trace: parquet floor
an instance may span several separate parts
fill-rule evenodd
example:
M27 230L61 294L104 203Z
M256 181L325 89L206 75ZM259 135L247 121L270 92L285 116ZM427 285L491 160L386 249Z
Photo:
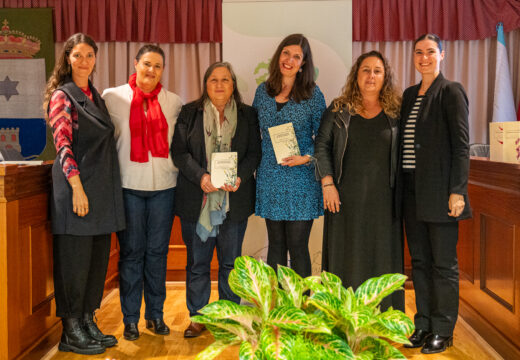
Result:
M137 341L127 341L122 337L123 329L122 316L120 310L119 293L116 289L104 299L102 307L97 314L99 328L106 333L114 334L119 339L119 344L107 350L104 354L95 356L87 356L61 352L57 351L57 346L48 353L43 359L48 360L83 360L88 359L111 360L148 359L159 360L176 360L193 359L197 353L213 342L212 336L207 332L203 336L193 339L183 339L183 331L189 323L189 318L185 303L185 284L181 283L167 283L167 298L164 309L165 313L164 320L172 328L169 336L158 336L145 329L145 324L143 318L139 324L141 335ZM454 345L442 354L428 355L421 354L419 349L400 349L409 359L418 360L481 360L502 359L481 337L460 318L455 329ZM411 317L415 310L413 291L406 290L406 312ZM238 348L233 348L225 351L217 359L222 360L238 358ZM213 284L211 301L217 300L216 284Z

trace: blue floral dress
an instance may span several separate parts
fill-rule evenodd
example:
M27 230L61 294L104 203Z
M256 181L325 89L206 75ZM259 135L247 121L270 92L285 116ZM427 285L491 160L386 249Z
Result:
M310 164L290 167L277 164L269 133L267 128L287 123L292 122L299 147L301 155L314 155L314 138L318 131L322 114L326 107L324 96L316 84L312 97L299 103L291 100L278 112L275 98L268 95L263 82L256 90L253 106L257 111L262 138L262 158L257 173L256 202L255 215L272 220L281 220L296 221L316 219L323 214L323 203L320 183L314 177L314 166Z

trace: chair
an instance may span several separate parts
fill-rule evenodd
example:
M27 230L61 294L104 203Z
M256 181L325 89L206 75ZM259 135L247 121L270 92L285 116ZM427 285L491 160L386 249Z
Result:
M469 152L470 156L483 157L488 157L489 159L490 153L490 148L488 144L470 144L470 148Z

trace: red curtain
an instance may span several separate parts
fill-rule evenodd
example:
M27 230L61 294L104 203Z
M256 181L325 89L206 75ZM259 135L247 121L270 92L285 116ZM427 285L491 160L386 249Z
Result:
M54 7L54 13L56 42L64 41L71 35L77 32L87 33L97 41L103 42L107 41L177 43L222 42L222 0L0 0L0 7L28 8L33 7Z
M425 33L435 33L443 40L476 40L496 36L496 24L501 21L504 25L504 31L508 32L520 27L520 0L353 0L353 41L367 41L371 42L412 40Z

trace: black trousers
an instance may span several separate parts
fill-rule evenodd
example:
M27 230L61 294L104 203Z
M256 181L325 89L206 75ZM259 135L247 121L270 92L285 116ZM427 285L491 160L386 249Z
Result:
M417 220L416 213L415 181L413 173L406 173L404 180L404 203L403 211L406 235L412 263L412 276L415 292L417 312L414 318L416 329L427 330L442 336L452 336L458 314L459 296L459 274L456 248L458 239L458 222L434 223Z
M56 316L64 318L80 318L85 313L90 313L99 308L101 303L109 258L111 233L94 236L54 235L53 242L54 274L54 282L56 305Z
M311 264L308 246L310 233L313 224L313 220L303 221L277 221L266 219L266 223L269 241L268 250L267 263L277 272L277 264L287 266L287 252L289 251L291 263L291 268L302 277L306 277L311 275Z

